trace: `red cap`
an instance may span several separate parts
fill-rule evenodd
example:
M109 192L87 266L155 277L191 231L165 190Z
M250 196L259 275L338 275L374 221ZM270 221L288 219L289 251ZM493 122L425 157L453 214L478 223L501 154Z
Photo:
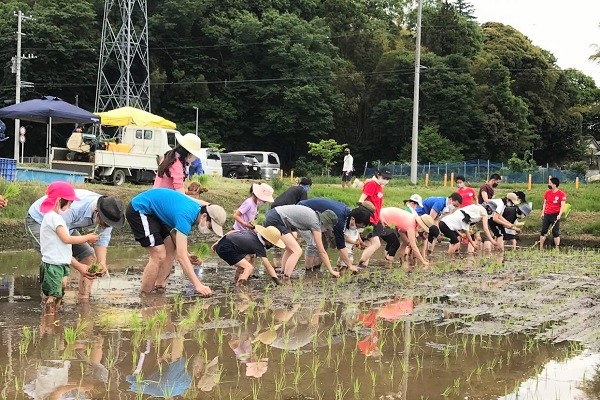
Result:
M47 197L42 203L39 210L43 213L46 213L52 209L56 203L58 199L64 199L70 201L76 201L80 199L76 195L73 187L70 183L62 181L56 181L49 185L46 191Z

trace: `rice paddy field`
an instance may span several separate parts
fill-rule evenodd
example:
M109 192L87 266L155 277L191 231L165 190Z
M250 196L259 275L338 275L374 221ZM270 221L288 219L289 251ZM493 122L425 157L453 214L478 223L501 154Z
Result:
M10 399L328 399L600 399L600 270L600 253L595 247L597 218L596 187L565 188L575 209L563 226L565 245L561 251L530 249L539 227L539 207L543 186L526 193L538 210L525 225L526 231L517 251L448 259L443 242L432 256L433 269L409 271L399 263L385 264L381 253L362 273L332 280L327 272L305 272L299 264L290 282L275 287L259 265L246 288L233 286L233 269L210 255L196 272L216 292L212 298L195 298L179 267L175 265L166 294L139 297L140 275L146 260L144 250L134 245L126 229L116 235L108 254L110 275L94 280L92 300L78 303L74 286L67 291L63 307L55 316L43 316L38 278L39 255L28 249L19 232L20 216L43 190L42 186L26 185L0 216L3 243L0 258L0 397ZM244 199L251 182L207 181L209 192L202 196L210 201L223 203L230 212ZM418 191L423 197L446 194L452 188L393 186L386 188L386 204L391 205ZM332 197L353 205L360 191L323 183L314 185L311 195ZM130 186L116 188L94 185L86 188L129 198L146 187ZM192 236L192 243L211 242L211 238Z

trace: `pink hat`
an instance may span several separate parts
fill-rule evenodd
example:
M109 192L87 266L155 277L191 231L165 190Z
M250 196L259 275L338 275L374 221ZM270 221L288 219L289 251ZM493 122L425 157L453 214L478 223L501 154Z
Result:
M73 186L67 182L61 181L57 181L52 183L48 186L46 191L47 197L42 203L39 210L43 213L47 213L53 208L56 203L58 199L64 199L70 201L75 201L79 200L76 195Z
M252 186L252 193L260 200L267 202L274 202L273 194L274 192L273 188L269 185L265 183L258 184L254 183Z

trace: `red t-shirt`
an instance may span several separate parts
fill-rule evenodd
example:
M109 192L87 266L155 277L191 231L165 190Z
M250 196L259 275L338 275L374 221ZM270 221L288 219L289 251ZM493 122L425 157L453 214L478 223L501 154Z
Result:
M545 206L544 211L543 209L544 214L559 214L561 206L561 202L566 201L566 193L561 190L557 190L556 192L552 192L549 188L544 194Z
M365 201L368 201L374 204L375 210L374 215L370 217L370 221L375 225L379 222L381 207L382 209L383 197L383 187L375 180L370 180L364 184L362 192L366 195Z
M455 191L461 196L462 199L461 208L466 206L473 205L476 194L475 191L472 187L462 187L464 188L459 188Z

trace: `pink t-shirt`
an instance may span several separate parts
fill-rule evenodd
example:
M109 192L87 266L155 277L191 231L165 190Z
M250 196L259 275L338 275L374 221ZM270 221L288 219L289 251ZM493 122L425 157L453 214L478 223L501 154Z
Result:
M171 177L168 177L166 173L162 177L156 176L154 183L153 188L165 188L172 189L176 190L184 187L184 168L181 161L177 160L170 166L169 170Z
M253 197L249 197L242 203L238 209L241 215L242 219L246 222L253 221L258 213L258 204L255 202ZM242 225L236 220L232 228L237 231L248 230L250 229Z
M381 209L380 215L380 219L384 226L389 226L394 225L396 229L403 232L407 232L409 229L416 230L417 226L416 215L403 209L395 207L386 207Z

